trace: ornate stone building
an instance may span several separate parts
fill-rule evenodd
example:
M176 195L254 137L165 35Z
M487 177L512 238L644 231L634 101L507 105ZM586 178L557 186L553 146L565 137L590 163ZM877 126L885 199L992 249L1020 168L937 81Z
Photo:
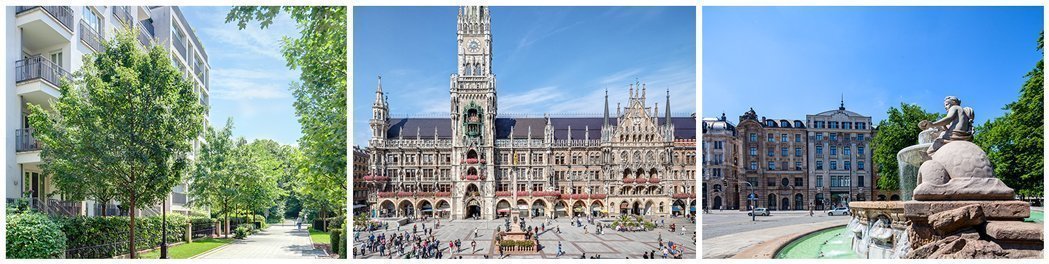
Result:
M740 190L739 175L740 169L738 165L739 159L739 142L735 125L728 121L724 113L720 118L704 118L702 124L703 142L702 146L703 162L702 200L703 207L714 210L725 209L738 209L740 200L739 194Z
M803 210L808 208L806 198L810 195L807 170L808 165L806 151L807 144L806 125L800 120L758 118L755 110L751 109L740 117L737 127L740 140L741 169L744 183L740 186L739 199L746 202L744 206L739 207L740 210L748 210L750 206L756 202L757 207L764 207L770 210ZM757 196L757 201L750 201L746 198L752 189Z
M503 216L556 216L583 215L614 216L624 214L657 215L682 214L695 207L695 117L671 117L669 91L663 113L647 100L647 89L644 84L630 85L626 107L616 106L614 117L610 111L606 90L604 115L600 117L511 117L499 115L495 74L492 70L492 42L490 13L487 7L461 7L458 16L458 68L450 79L450 113L448 118L393 118L379 78L372 109L369 174L361 177L374 195L366 198L375 216L463 218L491 219Z
M369 164L369 151L366 149L355 145L352 152L353 158L353 170L352 174L353 186L353 207L354 211L367 207L367 201L366 199L369 195L369 189L363 178L366 175L368 175Z
M808 149L810 157L809 172L809 181L813 183L809 196L816 210L830 209L829 207L847 206L849 201L863 201L872 200L872 174L871 159L872 151L870 145L873 136L871 118L845 109L843 100L841 106L837 109L806 116L806 122L809 126L808 133Z

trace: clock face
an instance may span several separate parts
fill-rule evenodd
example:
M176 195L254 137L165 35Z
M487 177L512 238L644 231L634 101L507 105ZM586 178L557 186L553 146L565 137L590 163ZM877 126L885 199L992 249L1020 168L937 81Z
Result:
M472 40L468 45L468 48L470 52L478 52L480 48L479 45L479 44L476 40Z

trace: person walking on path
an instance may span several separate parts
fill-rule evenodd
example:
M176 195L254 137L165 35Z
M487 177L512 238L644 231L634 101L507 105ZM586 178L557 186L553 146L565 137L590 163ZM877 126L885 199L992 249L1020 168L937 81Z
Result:
M562 245L561 241L558 241L558 246L556 256L559 257L560 257L562 254L563 256Z
M476 242L474 239L471 243L472 250L471 253L472 254L476 252Z

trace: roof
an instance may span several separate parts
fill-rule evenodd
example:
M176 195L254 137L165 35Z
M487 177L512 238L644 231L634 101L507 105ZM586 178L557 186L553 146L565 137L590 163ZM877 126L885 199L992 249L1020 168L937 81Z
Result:
M402 136L406 138L434 138L435 130L438 138L446 139L452 137L451 122L449 118L396 118L390 120L390 126L387 131L388 138L397 138ZM550 121L554 128L554 139L568 139L569 127L571 127L571 139L585 139L589 131L589 139L601 139L601 128L604 122L603 117L551 117ZM497 139L506 139L511 137L523 139L528 137L530 127L532 138L542 138L546 124L546 118L495 118L495 133ZM671 121L675 128L674 138L696 139L696 124L693 117L672 117ZM659 119L659 125L665 125L665 119ZM616 118L610 118L609 123L616 123Z

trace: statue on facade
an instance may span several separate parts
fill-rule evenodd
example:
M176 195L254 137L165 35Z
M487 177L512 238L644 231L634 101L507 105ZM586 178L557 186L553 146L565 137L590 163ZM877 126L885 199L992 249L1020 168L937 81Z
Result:
M972 142L974 112L972 108L961 106L961 102L956 96L947 96L943 102L947 115L939 120L933 121L921 121L918 127L924 130L935 130L941 133L935 138L927 151L930 159L921 164L918 173L917 185L913 193L914 200L1000 200L1013 199L1014 191L994 176L993 168L985 152L978 146Z

